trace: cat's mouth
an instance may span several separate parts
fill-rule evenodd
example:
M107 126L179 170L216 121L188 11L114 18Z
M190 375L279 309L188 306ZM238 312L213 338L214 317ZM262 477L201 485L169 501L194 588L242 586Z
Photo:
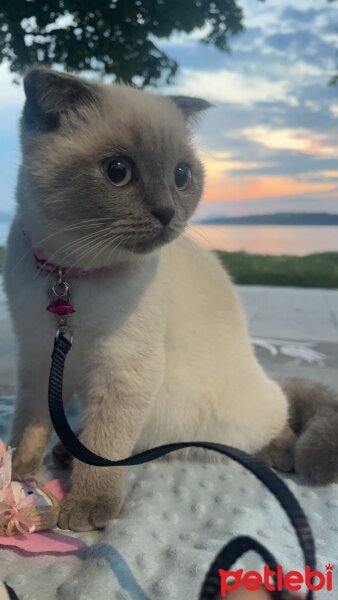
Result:
M125 244L125 249L138 254L148 253L163 245L169 243L175 239L182 232L166 227L159 233L154 237L146 239L132 241L128 241L126 245Z

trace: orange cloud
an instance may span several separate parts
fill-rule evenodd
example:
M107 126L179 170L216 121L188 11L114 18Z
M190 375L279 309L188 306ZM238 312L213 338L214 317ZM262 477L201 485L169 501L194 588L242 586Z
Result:
M322 193L329 193L336 192L338 197L337 187L334 182L312 182L296 180L288 177L276 176L260 176L253 178L235 179L224 176L223 181L218 180L217 182L207 179L204 197L206 201L240 201L289 196L300 196L305 194Z
M278 175L265 175L259 174L255 175L249 172L259 167L264 167L264 162L241 162L227 151L217 151L211 152L201 151L200 155L206 170L206 182L204 198L205 202L212 201L229 202L259 200L266 198L279 198L294 196L302 196L308 194L324 194L326 198L338 198L338 184L333 180L337 177L338 171L325 171L303 174L303 178ZM236 174L241 169L241 175ZM318 176L322 179L318 182ZM244 174L247 169L248 173Z

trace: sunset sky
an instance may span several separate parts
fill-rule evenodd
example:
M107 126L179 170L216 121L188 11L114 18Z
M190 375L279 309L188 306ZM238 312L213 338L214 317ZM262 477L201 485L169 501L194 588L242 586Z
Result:
M225 214L229 215L283 211L321 211L338 212L338 86L329 86L328 82L335 72L338 42L338 3L330 3L326 0L240 0L245 16L245 31L231 40L231 53L226 54L197 42L202 33L198 31L189 36L176 34L169 40L161 41L160 45L181 64L175 85L167 89L160 89L161 93L182 93L204 97L213 103L214 108L207 112L198 128L197 139L201 157L206 166L207 178L204 200L199 215ZM0 189L1 199L0 218L13 212L15 176L18 162L17 123L23 101L22 88L14 85L6 65L0 66Z
M330 3L326 0L267 0L263 3L252 0L241 0L245 16L245 31L232 39L230 55L196 43L196 39L178 36L164 45L182 64L177 90L206 97L216 106L205 117L199 129L198 141L202 149L201 156L206 164L208 177L202 214L241 214L283 211L321 211L338 212L338 86L329 86L328 82L335 72L338 42L338 3Z

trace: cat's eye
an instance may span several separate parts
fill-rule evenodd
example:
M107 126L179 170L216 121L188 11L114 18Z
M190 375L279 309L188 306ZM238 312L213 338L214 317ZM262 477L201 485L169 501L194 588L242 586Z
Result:
M131 182L133 175L132 167L131 162L127 159L123 158L120 158L109 161L106 167L108 177L115 186L120 187L125 186Z
M191 169L186 164L182 163L181 163L176 166L176 168L174 174L176 187L181 191L185 190L189 185L191 182L192 176Z

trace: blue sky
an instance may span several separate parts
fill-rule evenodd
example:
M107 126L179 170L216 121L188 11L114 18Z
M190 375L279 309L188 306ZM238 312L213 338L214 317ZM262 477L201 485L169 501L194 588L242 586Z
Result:
M338 40L338 3L330 3L325 0L268 0L261 2L254 0L240 0L245 16L245 31L231 40L231 54L226 54L198 42L202 32L196 31L190 36L175 34L168 40L161 40L160 45L181 64L174 87L160 89L161 93L183 93L204 97L214 103L214 108L207 113L198 129L197 138L201 158L206 163L207 181L204 200L199 210L200 214L240 214L282 211L328 211L338 213L338 87L329 86L328 81L335 71ZM7 66L2 64L0 71L0 188L1 199L0 220L14 211L14 188L19 155L17 125L23 101L22 87L13 84Z

